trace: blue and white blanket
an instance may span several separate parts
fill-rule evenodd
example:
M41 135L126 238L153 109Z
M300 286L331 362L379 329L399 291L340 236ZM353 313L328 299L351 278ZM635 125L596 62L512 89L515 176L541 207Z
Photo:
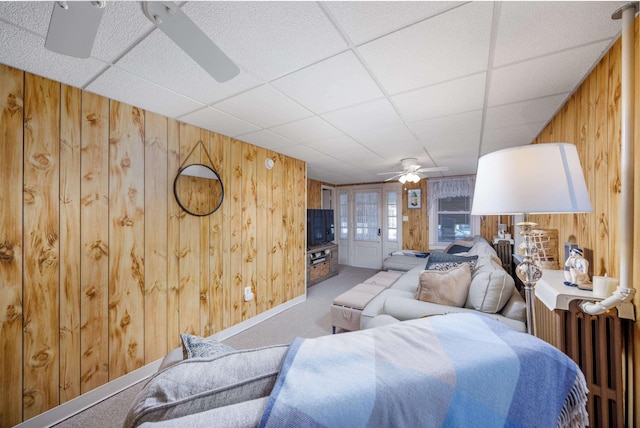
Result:
M584 426L589 422L586 410L587 390L582 373L574 362L555 348L532 336L518 332L483 315L467 314L452 314L403 322L368 330L310 339L296 339L291 345L262 417L261 427L494 427L527 427Z

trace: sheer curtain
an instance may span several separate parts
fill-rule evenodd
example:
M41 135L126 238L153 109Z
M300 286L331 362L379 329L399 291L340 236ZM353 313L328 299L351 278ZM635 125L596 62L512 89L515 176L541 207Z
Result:
M429 179L427 183L428 208L431 215L436 207L436 201L441 198L466 196L473 197L475 185L475 176L461 176L459 177L441 178Z

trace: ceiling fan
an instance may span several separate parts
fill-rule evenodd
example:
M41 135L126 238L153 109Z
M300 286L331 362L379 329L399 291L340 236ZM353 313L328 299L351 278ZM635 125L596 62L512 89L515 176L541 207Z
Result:
M417 162L417 158L406 158L401 160L403 171L389 172L378 173L377 175L392 175L392 177L385 179L385 182L398 178L403 185L407 181L415 183L419 182L422 177L420 173L443 171L448 171L449 167L434 167L422 168Z
M141 2L143 12L148 19L161 30L215 79L219 82L225 82L238 75L240 70L222 50L216 46L210 38L173 2L150 2ZM106 1L57 1L54 6L45 43L45 47L51 51L65 55L81 58L89 57L97 34L100 22L106 6Z

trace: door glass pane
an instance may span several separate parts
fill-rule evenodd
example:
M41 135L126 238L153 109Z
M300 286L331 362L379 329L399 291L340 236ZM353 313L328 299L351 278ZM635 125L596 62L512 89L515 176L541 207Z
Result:
M341 193L339 196L339 226L340 224L339 233L339 239L348 239L348 193Z
M397 242L397 218L398 214L397 195L396 191L387 192L387 241Z
M378 237L379 222L378 215L378 192L357 192L354 194L355 208L355 231L354 240L359 241L378 242Z

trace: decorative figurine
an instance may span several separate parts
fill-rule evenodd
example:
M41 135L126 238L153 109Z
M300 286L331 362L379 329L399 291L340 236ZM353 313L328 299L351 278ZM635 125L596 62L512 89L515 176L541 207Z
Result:
M564 273L566 281L564 285L576 286L587 285L591 284L588 274L589 262L583 256L583 251L580 247L571 249L568 257L565 263L565 267L569 267L569 271L565 271Z

